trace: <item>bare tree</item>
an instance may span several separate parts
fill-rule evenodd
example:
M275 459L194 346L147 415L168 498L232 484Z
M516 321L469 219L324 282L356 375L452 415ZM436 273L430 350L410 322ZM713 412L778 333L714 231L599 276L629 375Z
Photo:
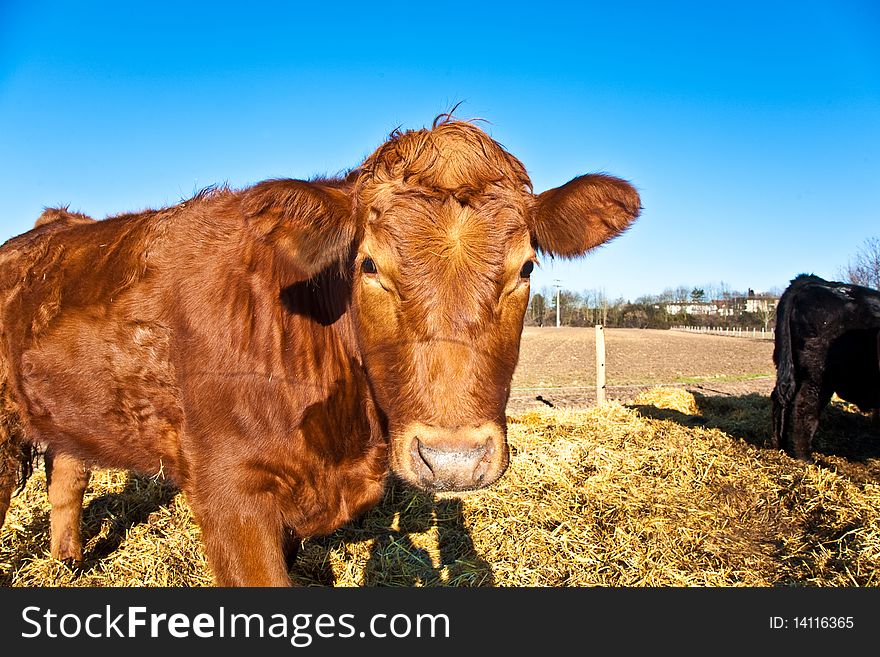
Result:
M576 325L576 316L580 305L580 301L577 294L569 290L561 289L558 296L558 300L560 311L560 324L568 326Z
M585 306L585 310L588 315L590 324L607 324L609 301L604 289L591 289L585 290L581 296Z
M532 298L529 306L530 316L532 320L537 326L542 327L543 325L544 317L546 313L546 304L545 297L540 293L535 293Z
M854 258L842 271L842 276L850 283L880 290L880 237L871 237L866 239Z
M777 307L777 302L768 298L764 298L763 303L757 303L757 314L763 324L763 328L765 331L769 330L770 322L775 319Z

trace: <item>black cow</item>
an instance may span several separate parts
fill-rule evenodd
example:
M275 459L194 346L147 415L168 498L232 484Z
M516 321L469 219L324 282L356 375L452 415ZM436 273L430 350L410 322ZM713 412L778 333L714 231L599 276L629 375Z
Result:
M866 411L880 409L880 292L866 287L839 282L829 282L816 276L802 274L793 279L781 298L777 311L777 323L773 360L777 370L777 381L771 397L773 405L774 447L781 447L793 457L809 461L812 438L818 426L820 414L834 394Z

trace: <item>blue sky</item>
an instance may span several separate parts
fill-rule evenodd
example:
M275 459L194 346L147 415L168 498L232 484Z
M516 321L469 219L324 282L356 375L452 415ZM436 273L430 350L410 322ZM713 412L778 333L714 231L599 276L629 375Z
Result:
M875 2L601 3L308 3L191 3L13 2L0 0L0 242L29 228L45 206L65 204L96 217L174 203L215 182L241 187L269 177L332 174L359 164L395 127L420 128L460 101L459 116L488 119L487 130L525 163L538 192L585 172L604 171L630 180L642 193L644 214L628 233L577 262L545 261L532 280L535 290L559 280L569 290L602 289L611 297L635 298L671 287L723 283L734 290L780 288L804 270L834 279L866 238L880 234L880 4Z

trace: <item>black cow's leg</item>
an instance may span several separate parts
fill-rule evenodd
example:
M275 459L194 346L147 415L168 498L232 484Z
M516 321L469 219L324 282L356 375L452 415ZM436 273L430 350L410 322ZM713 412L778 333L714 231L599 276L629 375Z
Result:
M780 450L781 444L785 442L783 435L790 430L790 424L791 403L784 400L775 386L771 394L772 414L772 425L773 429L769 447Z
M90 478L90 470L83 462L67 454L55 452L49 448L45 456L49 502L51 507L50 514L50 552L52 557L59 560L70 560L79 563L82 559L81 526L83 499Z
M811 461L811 446L813 437L818 427L820 414L828 400L818 387L811 384L806 384L799 387L794 398L791 411L790 427L782 437L783 443L782 447L792 456L800 460Z

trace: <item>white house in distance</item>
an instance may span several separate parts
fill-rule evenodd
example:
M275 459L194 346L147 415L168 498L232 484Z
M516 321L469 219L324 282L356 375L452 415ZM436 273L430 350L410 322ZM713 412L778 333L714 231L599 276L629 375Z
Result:
M779 297L772 295L761 293L756 294L753 290L749 289L749 293L745 300L745 312L754 313L758 313L769 312L775 309L779 302Z
M779 303L779 296L763 293L757 293L750 288L746 296L740 296L732 295L727 298L702 302L690 301L669 302L664 305L666 312L672 315L684 313L694 316L732 316L744 313L771 314Z
M708 302L672 302L664 304L665 309L668 314L679 314L684 313L695 316L700 315L708 316L721 314L719 310L718 302L714 301Z

